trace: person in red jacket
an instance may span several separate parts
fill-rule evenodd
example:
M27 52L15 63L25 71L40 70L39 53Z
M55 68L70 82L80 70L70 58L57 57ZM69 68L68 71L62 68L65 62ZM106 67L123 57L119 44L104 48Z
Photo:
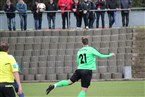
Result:
M65 28L66 20L67 18L67 28L69 28L70 22L70 14L68 12L64 12L67 11L71 10L72 0L58 0L58 6L59 6L61 10L62 20L62 28L65 29L66 27Z
M81 28L82 22L83 13L81 12L82 8L81 2L78 1L80 0L74 0L74 1L71 7L72 7L72 10L76 18L76 24L77 28Z

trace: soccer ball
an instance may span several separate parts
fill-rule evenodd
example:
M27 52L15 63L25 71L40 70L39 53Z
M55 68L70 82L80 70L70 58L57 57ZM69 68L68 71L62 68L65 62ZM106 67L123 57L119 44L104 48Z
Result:
M38 8L40 12L44 12L46 8L45 4L43 3L38 3L37 8Z

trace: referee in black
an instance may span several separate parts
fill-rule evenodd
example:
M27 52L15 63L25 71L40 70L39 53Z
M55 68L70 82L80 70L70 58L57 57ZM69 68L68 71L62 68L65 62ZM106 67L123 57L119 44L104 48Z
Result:
M9 48L9 46L7 42L0 42L0 97L16 97L13 85L14 81L14 78L18 84L19 88L18 89L18 94L21 94L22 92L22 87L20 81L20 79L18 71L18 64L16 62L15 58L11 55L8 54Z

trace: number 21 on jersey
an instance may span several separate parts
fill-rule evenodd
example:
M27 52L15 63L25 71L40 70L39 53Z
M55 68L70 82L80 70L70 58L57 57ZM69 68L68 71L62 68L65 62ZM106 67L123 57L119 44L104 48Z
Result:
M79 57L81 65L82 64L87 63L86 54L84 53L85 54L80 54Z

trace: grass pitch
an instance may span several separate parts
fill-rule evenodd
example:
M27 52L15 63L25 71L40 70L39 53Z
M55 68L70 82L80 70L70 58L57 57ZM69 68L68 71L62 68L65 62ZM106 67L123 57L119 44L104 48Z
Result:
M106 81L108 82L104 81L106 82L92 82L87 93L87 96L85 97L145 97L145 81ZM80 84L79 82L76 83L72 85L72 86L60 88L57 88L51 92L47 95L45 95L45 91L48 86L54 83L23 83L23 90L25 94L25 97L77 97L77 96L81 89Z

